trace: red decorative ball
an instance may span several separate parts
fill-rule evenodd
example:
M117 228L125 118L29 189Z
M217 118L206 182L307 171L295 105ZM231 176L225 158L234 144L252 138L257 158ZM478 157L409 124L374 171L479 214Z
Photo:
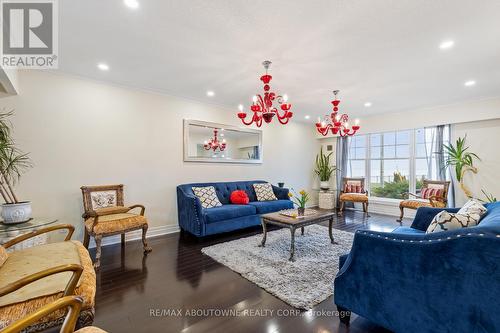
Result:
M265 91L269 91L270 89L270 87L267 83L265 86L264 84L264 89Z
M230 202L233 204L240 204L245 205L249 203L249 198L246 192L242 190L235 190L237 191L233 191L230 196Z

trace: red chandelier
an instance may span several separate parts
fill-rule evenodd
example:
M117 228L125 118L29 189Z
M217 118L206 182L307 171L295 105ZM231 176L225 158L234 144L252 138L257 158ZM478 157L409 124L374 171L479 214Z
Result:
M340 101L337 97L339 90L333 91L335 98L332 102L333 106L333 111L330 115L326 115L323 121L319 118L316 124L317 131L324 136L328 135L329 130L334 135L338 134L343 137L346 136L351 136L355 134L360 128L358 119L355 120L355 124L350 128L348 123L349 117L347 114L339 114L339 107Z
M204 149L207 150L211 150L211 149L215 152L218 148L221 152L225 150L226 146L226 140L224 139L220 142L217 135L218 131L217 129L214 129L214 137L209 140L204 142Z
M271 62L272 61L264 61L263 65L266 71L265 75L261 76L260 80L264 83L264 96L258 94L253 97L253 103L250 108L253 113L251 119L247 123L246 119L247 113L243 111L243 106L239 105L239 111L237 115L245 125L250 125L254 122L259 127L261 127L263 119L266 123L270 123L276 114L278 121L282 124L287 124L289 120L293 115L293 112L289 111L292 105L286 102L288 98L286 94L282 96L270 91L270 87L269 83L273 77L267 73ZM276 100L280 109L284 112L281 114L277 107L273 107L273 101Z

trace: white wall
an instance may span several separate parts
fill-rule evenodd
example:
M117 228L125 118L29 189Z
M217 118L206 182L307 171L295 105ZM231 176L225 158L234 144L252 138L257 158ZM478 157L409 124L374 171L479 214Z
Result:
M292 122L285 126L273 124L263 126L263 165L208 164L183 162L183 119L188 118L237 125L241 125L234 111L175 97L130 89L78 78L37 71L24 71L19 74L20 95L0 99L0 107L15 108L14 135L20 147L30 154L35 166L22 179L18 189L20 198L33 201L34 215L58 218L62 222L72 223L77 226L81 237L82 209L80 186L84 185L124 183L126 203L144 203L152 229L174 229L177 224L176 195L175 188L178 184L192 182L225 181L263 179L275 183L282 181L289 187L310 189L312 185L312 169L316 145L312 126Z

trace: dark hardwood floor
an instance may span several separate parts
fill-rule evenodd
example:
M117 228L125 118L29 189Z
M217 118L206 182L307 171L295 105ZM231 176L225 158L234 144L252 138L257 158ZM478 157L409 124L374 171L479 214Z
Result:
M201 247L255 234L261 233L260 227L198 240L191 236L178 233L149 239L153 252L143 258L141 242L128 242L123 250L120 245L107 246L103 248L101 268L97 275L96 314L94 325L113 333L122 332L236 332L240 333L253 332L275 333L282 332L348 332L352 333L371 332L390 332L360 317L353 314L349 328L341 324L336 316L321 311L337 311L331 297L315 307L311 312L300 312L229 269L200 252ZM336 221L334 228L352 232L361 228L386 231L391 231L399 225L393 217L373 214L368 218L361 212L346 211L345 216ZM225 309L259 311L252 316L211 316L208 312ZM191 315L185 316L187 310ZM191 313L197 310L201 313Z

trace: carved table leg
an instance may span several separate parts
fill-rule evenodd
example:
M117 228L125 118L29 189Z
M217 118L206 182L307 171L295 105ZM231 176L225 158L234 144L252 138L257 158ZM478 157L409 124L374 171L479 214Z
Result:
M332 231L333 220L333 216L331 219L330 217L329 224L329 236L332 244L337 244L339 243L335 242Z
M260 247L264 247L266 242L267 234L267 228L266 223L263 218L261 222L261 223L263 230L263 238L261 242Z
M304 235L304 227L301 227L301 235Z
M291 228L290 226L291 236L291 243L290 256L289 261L294 261L295 243L295 228L293 225Z

